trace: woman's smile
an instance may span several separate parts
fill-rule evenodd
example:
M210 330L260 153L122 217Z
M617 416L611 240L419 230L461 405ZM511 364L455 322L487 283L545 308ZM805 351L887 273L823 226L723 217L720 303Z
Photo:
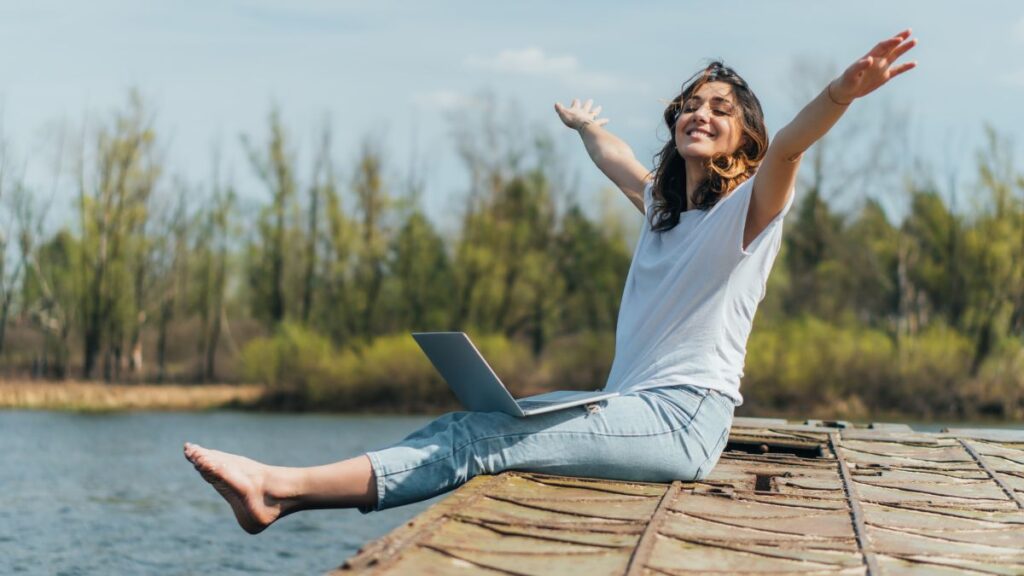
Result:
M741 132L736 116L736 103L732 88L729 84L715 81L704 84L689 98L681 104L676 125L676 138L677 150L682 157L696 160L708 158L717 155L731 155L739 145Z

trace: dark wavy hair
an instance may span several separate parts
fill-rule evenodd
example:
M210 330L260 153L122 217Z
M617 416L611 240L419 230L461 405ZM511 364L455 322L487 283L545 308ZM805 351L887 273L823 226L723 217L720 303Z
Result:
M652 230L659 232L670 230L678 224L681 212L686 210L686 175L685 162L676 149L675 124L681 114L683 105L699 88L710 82L723 82L731 85L739 108L742 137L739 148L730 156L720 155L706 160L705 167L708 176L698 186L694 194L694 203L698 209L709 209L740 184L753 175L763 158L768 146L768 137L760 103L743 79L720 61L713 61L703 70L697 73L684 83L680 93L666 107L663 116L671 136L654 159L655 168L652 189L654 202L649 217Z

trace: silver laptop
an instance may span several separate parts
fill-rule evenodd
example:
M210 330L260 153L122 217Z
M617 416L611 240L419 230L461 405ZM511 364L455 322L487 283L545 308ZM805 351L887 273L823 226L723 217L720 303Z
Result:
M558 391L517 399L512 396L464 332L430 332L411 334L438 371L447 382L460 402L469 410L486 412L497 411L520 417L530 416L594 402L619 395L619 392L593 391Z

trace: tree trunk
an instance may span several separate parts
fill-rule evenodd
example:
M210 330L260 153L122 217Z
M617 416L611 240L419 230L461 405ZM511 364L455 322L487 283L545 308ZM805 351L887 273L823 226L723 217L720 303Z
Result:
M227 251L222 244L217 260L217 268L213 288L213 318L206 341L206 349L204 353L204 381L208 382L216 380L215 366L217 349L222 327L222 319L225 313L224 306L224 294L226 283L226 273Z
M315 274L317 262L317 252L316 247L318 232L319 186L315 183L310 189L310 205L308 217L308 240L306 248L306 268L304 276L301 316L304 324L308 324L311 312L315 279Z
M12 294L9 293L4 295L4 299L2 305L0 305L0 354L2 354L5 348L5 339L7 322L9 317L9 313L12 303Z
M272 289L270 306L271 322L275 327L282 322L285 314L284 291L284 206L280 206L275 208L277 212L273 244L271 248L271 265Z
M164 382L166 377L166 352L168 327L173 316L173 298L165 297L161 304L158 325L158 335L156 355L157 355L157 373L156 378L157 382Z

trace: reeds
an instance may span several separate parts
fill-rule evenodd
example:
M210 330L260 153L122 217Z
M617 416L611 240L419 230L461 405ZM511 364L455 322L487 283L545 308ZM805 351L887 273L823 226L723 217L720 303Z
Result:
M229 406L243 406L255 404L263 395L264 388L260 386L244 385L206 385L198 386L176 385L131 385L76 381L44 382L21 380L0 380L0 409L25 409L91 411L146 410L203 410Z

